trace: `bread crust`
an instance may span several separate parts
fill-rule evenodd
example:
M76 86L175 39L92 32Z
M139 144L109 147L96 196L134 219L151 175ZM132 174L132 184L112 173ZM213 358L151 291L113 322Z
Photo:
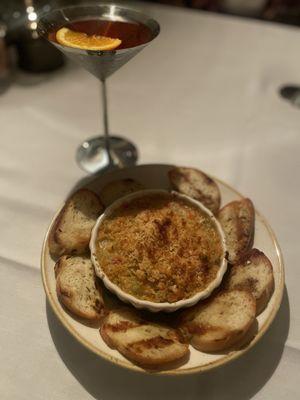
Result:
M110 182L102 188L100 195L102 202L107 206L113 203L117 199L134 192L144 189L144 186L140 183L131 178L122 179Z
M168 171L169 180L173 189L179 192L195 199L202 203L210 210L215 214L218 212L220 206L221 200L221 196L219 188L215 181L207 175L201 171L193 168L179 167L175 167Z
M227 289L234 289L249 290L253 295L256 301L256 311L258 315L265 309L271 297L274 290L274 277L272 264L266 255L258 249L254 248L241 259L240 262L232 266L225 283ZM264 276L259 275L260 270L264 272Z
M211 297L205 302L201 303L190 309L183 312L179 325L185 336L189 337L191 345L198 350L206 352L213 352L222 351L230 348L241 341L255 321L256 311L256 303L254 298L250 292L239 290L221 292ZM243 313L243 323L237 327L233 327L229 320L236 318L229 315L234 312L238 312ZM235 299L235 303L231 299Z
M159 369L176 362L185 361L189 353L188 344L180 341L179 334L173 329L159 324L146 321L138 316L137 311L125 308L121 308L110 311L101 324L100 333L103 339L108 346L117 350L123 355L131 361L145 368L154 369ZM117 322L113 322L113 318L117 318Z
M65 270L71 268L70 262L73 257L65 255L59 258L54 267L55 271L56 283L56 287L57 295L62 304L72 313L76 316L92 322L100 321L105 314L104 304L102 295L102 291L100 286L97 281L95 274L94 275L92 284L95 286L95 289L99 295L98 298L94 298L94 307L88 310L77 306L76 296L77 297L81 295L74 289L72 290L69 285L64 284L64 279L63 274ZM81 259L87 261L91 262L88 258L80 257L76 257L76 259L83 258ZM83 270L83 276L86 272Z
M252 247L254 239L255 225L255 212L253 204L251 200L245 197L243 200L233 201L227 204L219 211L218 218L225 234L226 242L228 253L228 261L232 264L239 262L242 258Z
M98 215L100 215L104 208L101 202L99 197L95 193L88 189L80 189L73 194L66 202L64 206L59 214L55 220L49 236L49 249L52 256L57 257L62 255L69 254L79 255L84 254L88 251L88 247L90 238L90 232L86 232L86 229L82 229L82 232L77 232L77 237L71 239L71 244L65 241L62 235L62 227L63 221L70 206L73 201L80 196L82 196L91 199L92 197L96 204L97 204L96 209ZM72 229L70 229L70 236L72 233ZM86 216L86 217L88 221L88 217Z

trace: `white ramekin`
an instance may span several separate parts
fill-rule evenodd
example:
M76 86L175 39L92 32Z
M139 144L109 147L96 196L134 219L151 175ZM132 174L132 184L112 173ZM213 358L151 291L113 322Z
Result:
M151 189L147 190L143 190L130 194L119 199L109 206L97 220L92 231L90 242L91 258L96 274L103 282L107 289L114 293L118 298L126 303L130 303L135 307L139 309L146 309L153 312L165 311L166 312L173 312L181 308L189 307L197 303L199 300L207 298L215 288L219 286L226 271L227 267L225 237L223 231L219 223L210 210L209 210L201 203L189 197L174 191L170 192L164 190ZM196 206L207 214L211 218L215 225L220 236L223 250L223 254L221 260L220 267L215 279L203 290L189 298L172 303L166 302L158 303L139 299L125 292L118 286L110 281L110 280L102 269L96 257L96 251L97 235L103 221L116 209L120 207L123 203L127 203L131 200L151 195L152 194L158 194L165 196L172 194L181 199L183 199L189 203Z

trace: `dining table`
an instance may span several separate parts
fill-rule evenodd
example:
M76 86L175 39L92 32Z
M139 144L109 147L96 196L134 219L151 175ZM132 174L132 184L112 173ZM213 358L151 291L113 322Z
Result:
M300 85L300 31L297 27L152 3L135 2L133 6L154 17L161 25L161 34L147 48L117 72L108 80L110 125L112 133L126 137L138 145L139 153L138 164L174 164L198 168L226 182L251 200L273 228L283 254L285 269L285 289L281 305L275 320L260 341L244 355L231 363L204 373L176 376L137 373L112 364L87 350L63 327L47 302L41 278L40 257L44 236L55 213L73 187L87 175L75 162L75 150L84 139L101 133L100 87L95 77L71 62L56 72L34 75L14 70L10 86L0 95L0 377L0 400L111 400L208 399L237 400L250 399L295 400L300 398L300 311L300 270L297 257L300 220L300 107L282 95L285 87Z

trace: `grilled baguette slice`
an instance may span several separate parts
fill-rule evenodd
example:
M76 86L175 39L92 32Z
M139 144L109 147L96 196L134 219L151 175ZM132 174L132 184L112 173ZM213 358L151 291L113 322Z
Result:
M50 235L49 245L51 254L55 256L59 256L65 254L84 254L88 249L91 232L96 220L103 210L104 208L98 196L93 192L87 189L81 189L76 192L67 200L65 205L56 219L54 226Z
M218 218L225 234L229 262L233 264L238 262L251 248L253 244L255 219L255 212L253 204L250 199L244 199L237 201L233 201L224 206L220 211L218 215Z
M158 324L146 321L139 317L138 313L134 310L126 308L119 308L121 309L112 310L103 320L100 330L101 335L104 341L111 347L116 349L123 355L131 361L146 368L153 369L158 369L176 362L184 361L189 354L188 345L180 342L177 331L168 327Z
M221 198L220 191L216 183L212 179L202 172L196 169L191 168L179 167L173 167L168 173L169 179L171 183L172 188L177 191L190 197L194 198L202 203L210 210L215 214L218 212L220 206Z
M91 321L99 321L104 314L104 305L100 287L97 283L93 265L88 257L76 256L62 256L57 262L55 266L56 284L56 288L58 297L65 307L74 314L79 317Z
M244 337L255 321L256 309L255 299L250 292L238 290L231 290L233 291L222 292L188 310L184 311L181 320L180 326L184 335L190 337L190 342L194 348L201 351L208 352L222 351L231 347L240 342Z
M137 191L144 189L144 186L140 183L130 178L124 179L111 182L106 185L101 191L100 197L103 202L105 206L109 206L111 204L116 200L124 196Z
M226 288L230 290L233 289L250 290L256 301L256 312L258 316L266 307L274 289L274 281L272 264L265 254L257 249L252 249L239 263L232 266L228 275L226 283Z

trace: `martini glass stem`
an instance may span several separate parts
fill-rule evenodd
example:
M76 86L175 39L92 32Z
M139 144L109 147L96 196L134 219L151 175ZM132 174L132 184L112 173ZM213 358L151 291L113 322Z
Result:
M109 161L109 165L113 164L110 143L109 127L108 118L108 110L107 97L106 84L106 80L104 79L105 80L101 80L102 96L103 120L104 138L105 142L105 146L107 153Z

